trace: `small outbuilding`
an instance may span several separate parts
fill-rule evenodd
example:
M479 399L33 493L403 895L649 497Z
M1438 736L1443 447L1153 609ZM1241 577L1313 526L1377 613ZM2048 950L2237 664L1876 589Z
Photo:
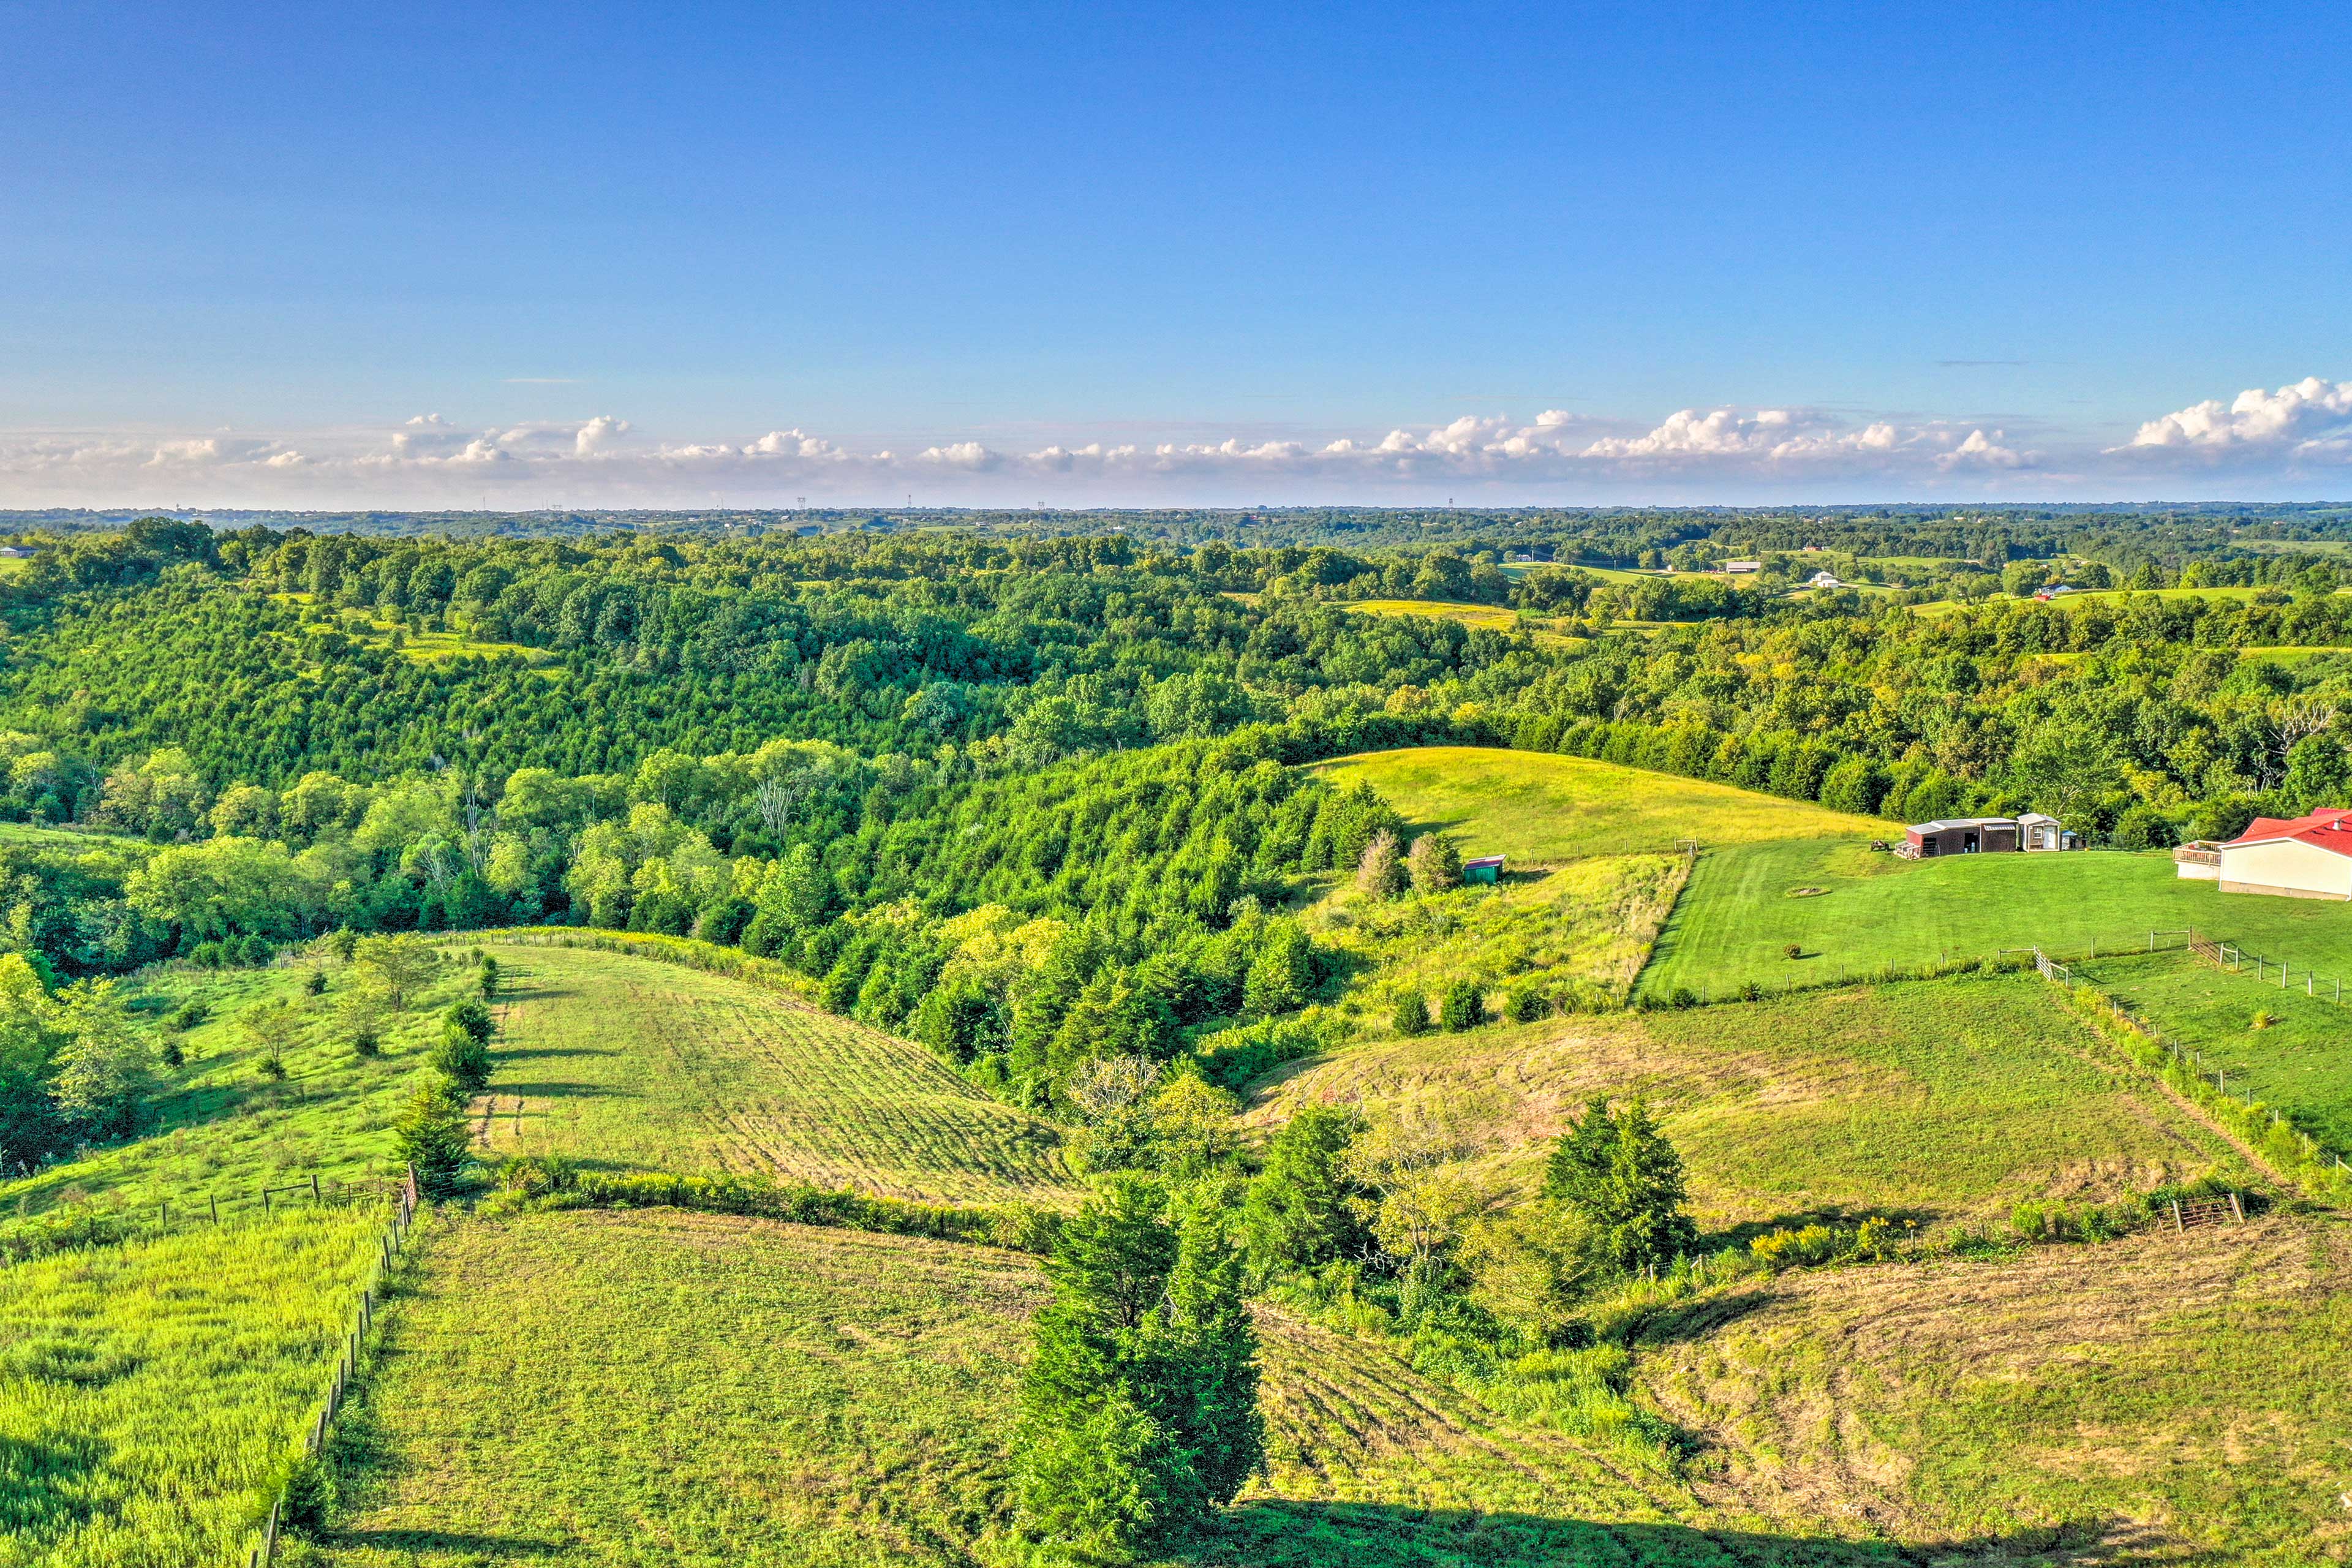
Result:
M1990 852L2039 852L2082 848L2082 840L2054 818L2040 813L2026 813L2016 817L1943 819L1909 826L1900 854L1913 859Z
M1462 867L1463 879L1465 884L1496 885L1505 868L1506 857L1498 854L1465 859Z
M2240 837L2218 846L2218 884L2221 891L2336 900L2352 900L2352 811L2326 807L2295 819L2256 818Z

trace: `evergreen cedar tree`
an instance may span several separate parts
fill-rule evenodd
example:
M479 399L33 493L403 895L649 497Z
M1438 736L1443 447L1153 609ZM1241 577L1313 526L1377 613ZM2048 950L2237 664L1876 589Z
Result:
M1593 1226L1607 1261L1627 1273L1664 1267L1697 1246L1697 1227L1685 1210L1686 1192L1682 1161L1639 1099L1612 1111L1606 1100L1595 1099L1558 1143L1548 1165L1545 1194L1566 1204Z
M1347 1150L1364 1127L1361 1117L1350 1109L1327 1105L1305 1106L1268 1142L1262 1168L1250 1183L1243 1205L1242 1222L1250 1269L1260 1278L1305 1273L1359 1256L1370 1239L1358 1215L1364 1191L1347 1171Z
M1264 1430L1257 1406L1256 1340L1242 1295L1241 1265L1213 1207L1174 1202L1153 1178L1122 1173L1104 1179L1093 1199L1063 1226L1046 1268L1054 1294L1034 1321L1034 1351L1023 1385L1015 1489L1015 1531L1039 1561L1129 1562L1205 1522L1263 1463Z

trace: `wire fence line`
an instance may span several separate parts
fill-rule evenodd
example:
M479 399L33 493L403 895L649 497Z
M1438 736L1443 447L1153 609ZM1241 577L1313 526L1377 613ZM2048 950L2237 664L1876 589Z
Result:
M2271 984L2273 980L2281 991L2291 991L2294 979L2301 978L2306 996L2343 1005L2342 979L2323 974L2310 966L2297 973L2287 960L2273 961L2248 952L2238 944L2225 942L2211 942L2193 945L2200 956L2213 963L2216 968L2241 974L2248 963L2253 964L2257 983Z
M305 1455L314 1462L323 1456L334 1422L360 1373L376 1307L382 1300L387 1278L399 1259L422 1197L413 1164L393 1188L393 1214L379 1239L376 1258L352 1309L352 1326L342 1338L316 1416L307 1434ZM246 1568L266 1568L276 1561L290 1499L282 1488L247 1559Z

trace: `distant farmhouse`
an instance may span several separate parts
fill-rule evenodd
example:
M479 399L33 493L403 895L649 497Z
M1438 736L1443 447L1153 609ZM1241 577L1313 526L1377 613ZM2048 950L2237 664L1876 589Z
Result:
M20 545L0 545L0 559L19 560L32 558L36 552L33 548Z
M2258 817L2237 838L2222 843L2205 841L2182 846L2174 856L2179 878L2217 881L2221 891L2326 900L2352 900L2352 810L2321 809L2293 820Z
M1815 572L1808 581L1808 585L1817 589L1833 589L1846 586L1834 574L1825 570Z
M1906 858L1919 859L1986 852L2054 851L2083 848L2081 837L2064 829L2057 818L2036 813L2027 813L2016 817L1943 819L1914 825L1906 829L1906 842L1896 852Z

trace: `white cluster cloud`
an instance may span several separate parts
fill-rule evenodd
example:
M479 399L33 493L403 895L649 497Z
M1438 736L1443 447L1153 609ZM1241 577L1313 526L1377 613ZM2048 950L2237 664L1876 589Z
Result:
M2258 387L2242 391L2227 405L2211 398L2143 424L2129 445L2131 451L2186 451L2209 455L2290 453L2342 459L2347 430L2352 430L2352 380L2331 383L2315 375L2270 392Z
M1062 439L1025 447L967 436L919 444L907 458L887 447L859 449L793 426L741 439L650 441L618 414L471 429L435 411L374 429L309 430L277 437L223 433L0 437L0 505L63 500L127 505L154 495L158 479L172 480L171 497L214 504L430 505L503 489L509 496L561 494L573 504L771 504L801 490L858 502L917 489L927 501L999 501L1056 493L1077 502L1425 499L1437 483L1499 499L1580 500L1628 496L1733 500L1799 494L1852 499L1990 491L2024 495L2058 491L2176 493L2183 468L2264 483L2344 473L2352 463L2352 383L2315 379L2201 403L2147 422L2125 446L2017 441L2000 425L1838 414L1810 407L1686 407L1647 426L1549 407L1526 422L1502 414L1467 414L1448 422L1370 435L1266 433L1154 443Z

